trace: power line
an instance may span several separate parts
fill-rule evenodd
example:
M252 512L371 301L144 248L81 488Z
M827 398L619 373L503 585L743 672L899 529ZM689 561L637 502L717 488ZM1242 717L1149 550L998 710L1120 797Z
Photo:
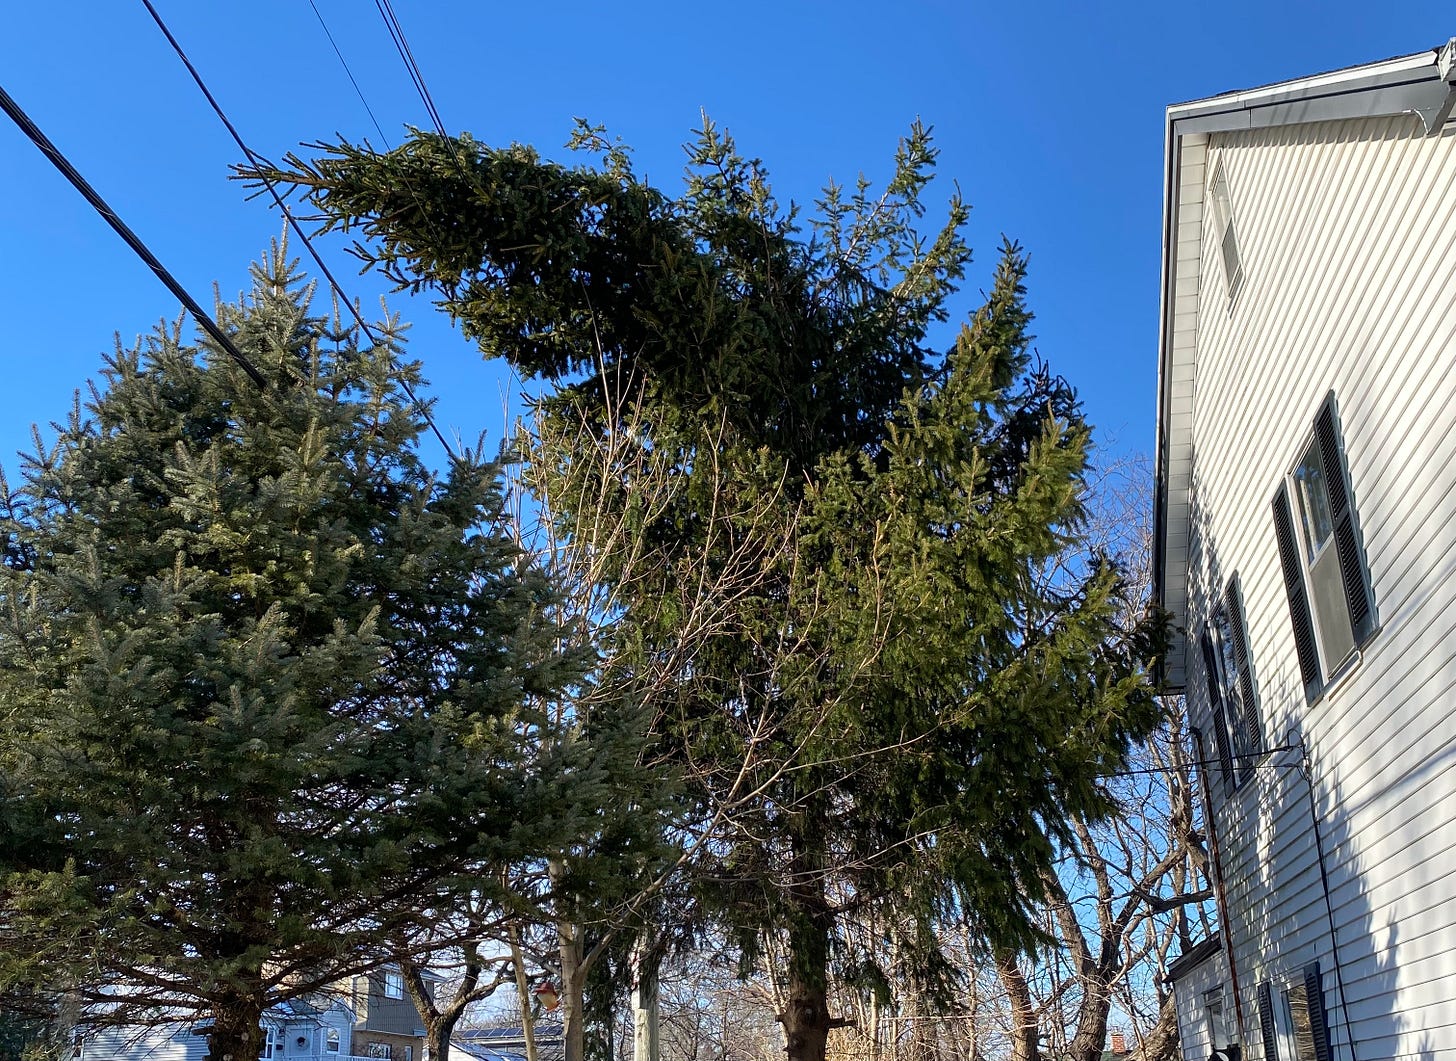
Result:
M314 0L309 0L310 6L363 106L368 114L386 149L391 150L389 140L361 88L322 14Z
M1178 763L1162 768L1135 768L1111 772L1102 776L1108 778L1117 778L1148 775L1164 775L1177 766L1196 766L1205 768L1222 765L1222 760L1217 758L1209 759L1185 759ZM1273 753L1292 751L1299 751L1303 755L1303 746L1296 744L1271 747L1255 752L1234 754L1229 757L1234 760L1254 760ZM1302 765L1302 759L1300 763L1274 763L1262 764L1280 767L1297 767Z
M443 137L448 139L448 134L429 90L424 80L423 74L413 55L398 19L389 0L376 0L376 6L379 11L394 44L410 76L436 130Z
M376 0L376 5L385 23L386 27L440 138L454 159L464 179L469 183L475 184L474 176L461 155L455 140L448 132L424 78L423 73L415 58L390 0Z
M353 301L348 296L278 191L274 182L266 177L261 177L262 182L292 230L296 233L334 292L345 305L369 341L384 350L387 358L393 359L387 348L374 333ZM245 158L257 168L271 163L248 146L222 108L150 0L141 0L148 12ZM451 460L458 459L453 449L435 422L427 405L416 394L409 382L400 375L399 383Z
M235 361L260 389L267 389L267 380L141 240L39 128L11 96L0 86L0 107L164 284L217 344Z

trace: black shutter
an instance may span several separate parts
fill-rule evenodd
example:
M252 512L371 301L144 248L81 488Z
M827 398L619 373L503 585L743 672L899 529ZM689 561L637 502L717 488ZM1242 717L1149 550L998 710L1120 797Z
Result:
M1304 968L1304 978L1307 1010L1309 1015L1316 1061L1330 1061L1331 1056L1327 1020L1322 991L1319 962L1312 962Z
M1332 393L1321 408L1315 420L1315 432L1321 456L1321 464L1332 517L1334 541L1336 547L1344 592L1356 645L1364 645L1373 630L1373 614L1367 577L1359 545L1340 435L1335 418L1334 397Z
M1303 577L1303 564L1294 531L1287 488L1282 484L1273 501L1274 522L1299 663L1307 700L1313 700L1322 687L1322 675L1320 670L1309 603Z
M1255 752L1262 749L1263 743L1258 709L1255 696L1256 690L1245 632L1243 604L1239 580L1236 574L1231 580L1225 596L1224 606L1232 636L1232 647L1238 673L1237 678L1242 704L1242 720L1248 746L1240 751ZM1247 769L1253 764L1241 761L1240 768Z
M1205 633L1201 640L1213 720L1217 750L1226 793L1234 788L1235 782L1222 690L1219 680L1214 648L1210 637Z
M1257 986L1257 1007L1264 1049L1264 1061L1278 1061L1279 1056L1275 1029L1271 985L1267 980Z

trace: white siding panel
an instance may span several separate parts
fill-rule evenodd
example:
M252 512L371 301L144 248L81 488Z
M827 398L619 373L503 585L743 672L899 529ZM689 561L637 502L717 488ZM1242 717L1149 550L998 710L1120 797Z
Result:
M1307 745L1328 889L1321 877L1310 797L1298 752L1273 752L1242 789L1225 801L1216 768L1212 777L1234 923L1230 925L1246 1015L1254 1014L1257 983L1321 961L1336 1058L1349 1057L1347 1028L1335 974L1337 949L1359 1057L1456 1060L1456 734L1456 135L1425 137L1419 122L1408 116L1218 134L1209 141L1206 174L1221 166L1228 179L1246 280L1232 307L1225 298L1219 247L1206 216L1198 269L1220 278L1197 286L1196 381L1194 386L1187 628L1195 636L1231 575L1240 575L1266 746ZM1358 661L1311 705L1304 702L1270 510L1271 499L1309 436L1313 416L1329 391L1336 393L1358 519L1374 589L1379 630ZM1201 654L1188 653L1191 717L1209 726ZM1263 1056L1256 1026L1246 1029L1246 1058ZM1185 211L1198 198L1184 185Z

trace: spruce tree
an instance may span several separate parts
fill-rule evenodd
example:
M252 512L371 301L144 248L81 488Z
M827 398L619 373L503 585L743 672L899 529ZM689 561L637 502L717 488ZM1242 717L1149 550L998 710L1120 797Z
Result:
M475 873L561 841L540 792L559 771L533 750L541 702L578 676L577 662L555 650L549 587L522 555L505 526L498 465L474 451L455 457L444 477L430 473L418 448L424 414L407 392L423 383L388 326L378 344L310 306L312 291L277 247L239 305L218 305L219 322L268 382L260 389L219 349L185 342L180 323L106 359L100 382L6 493L0 603L0 986L35 983L89 1003L89 1018L122 1022L185 1018L207 1028L213 1061L253 1061L266 1007L383 960L386 940L449 913L452 893L481 888Z
M620 611L612 648L649 664L672 655L690 618L705 629L658 698L657 746L695 802L683 829L714 836L698 849L696 892L749 962L770 955L786 1001L780 1013L791 1061L822 1061L832 1026L831 979L883 992L886 974L855 948L846 919L901 925L902 966L942 992L948 970L935 948L935 921L953 909L971 918L995 946L1018 947L1035 939L1034 904L1069 820L1095 818L1111 807L1099 782L1157 717L1144 672L1147 643L1118 636L1119 571L1109 562L1054 580L1044 576L1079 530L1090 434L1072 387L1032 356L1024 253L1006 244L990 293L947 352L929 342L969 261L958 197L940 230L917 232L935 153L919 125L903 142L884 192L830 186L809 221L774 201L765 170L709 124L691 149L686 190L674 199L636 176L626 153L583 127L577 145L604 151L601 165L559 166L520 146L499 149L422 134L386 155L344 143L251 174L300 186L333 226L362 234L357 253L407 287L431 290L485 352L550 383L527 459L560 505L558 528L568 538L590 537L602 524L636 529L601 566ZM701 586L736 585L701 608Z

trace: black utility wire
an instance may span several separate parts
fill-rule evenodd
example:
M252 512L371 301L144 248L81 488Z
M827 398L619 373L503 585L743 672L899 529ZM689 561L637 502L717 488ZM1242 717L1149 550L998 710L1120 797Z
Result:
M426 83L421 69L415 59L390 0L376 0L376 6L385 22L386 27L440 138L453 157L463 177L467 182L475 183L474 176L461 155L455 140L448 132Z
M227 131L247 160L256 167L271 164L267 159L251 150L231 122L150 0L141 0L147 10ZM313 244L309 236L292 214L273 182L264 177L262 182L282 213L287 223L303 242L313 260L335 293L346 306L358 325L370 342L380 347L384 345L373 332L354 303L347 295ZM408 381L400 377L400 384L452 461L457 459L453 449L436 424L426 404L418 398Z
M380 123L371 107L321 12L313 0L308 1L317 19L356 93L369 116L386 149L392 148L385 134Z
M1205 759L1185 759L1165 767L1135 768L1110 772L1101 776L1105 778L1114 778L1165 774L1180 766L1197 766L1204 767L1221 766L1222 760L1217 758ZM1255 752L1233 754L1230 758L1236 760L1257 759L1270 754L1289 751L1303 751L1302 746L1297 744L1269 747ZM1302 761L1294 763L1268 763L1255 765L1266 765L1283 768L1296 768L1302 765Z
M4 89L0 86L0 107L82 195L88 202L179 300L214 341L237 363L259 388L266 389L267 380L139 238L123 221Z

